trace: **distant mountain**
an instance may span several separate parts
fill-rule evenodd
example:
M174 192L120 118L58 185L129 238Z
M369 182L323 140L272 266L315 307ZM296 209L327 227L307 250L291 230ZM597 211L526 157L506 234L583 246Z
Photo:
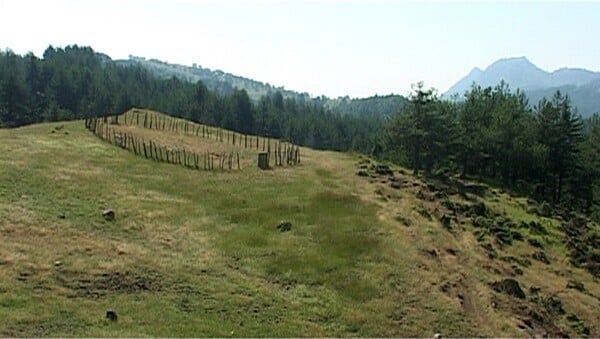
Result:
M231 95L235 88L246 90L250 98L256 102L263 96L279 92L286 98L292 98L306 102L310 100L317 101L319 105L331 111L343 114L372 116L377 117L388 116L398 112L407 101L405 97L393 94L382 96L376 95L368 98L352 99L346 96L333 99L323 96L313 98L306 92L302 93L285 89L284 87L278 87L259 81L239 76L219 70L213 70L196 65L188 66L167 63L154 59L147 59L143 57L129 56L129 59L114 61L119 65L124 66L139 65L149 70L159 77L166 78L175 77L185 81L194 82L200 80L210 89L224 95Z
M165 78L176 77L184 81L195 82L200 80L210 89L225 95L233 93L234 88L245 89L252 100L257 100L262 96L273 92L280 91L284 97L300 97L309 98L309 93L300 93L287 90L282 87L276 87L266 83L224 72L220 70L213 70L196 65L191 67L187 66L168 63L154 59L147 59L143 57L129 56L128 60L116 60L117 64L124 66L133 65L140 65L153 72L157 76Z
M568 94L571 98L574 105L583 116L588 116L596 112L600 112L600 73L578 68L562 68L553 72L548 72L541 69L532 63L525 57L501 59L495 62L482 71L478 68L474 68L469 74L460 80L447 91L443 96L447 98L457 94L459 98L475 83L483 87L494 87L502 81L507 82L512 90L521 89L526 93L532 105L537 104L542 97L550 98L558 90Z

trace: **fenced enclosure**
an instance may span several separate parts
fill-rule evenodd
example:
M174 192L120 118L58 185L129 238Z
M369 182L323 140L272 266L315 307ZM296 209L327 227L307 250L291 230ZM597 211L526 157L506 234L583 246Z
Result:
M85 120L86 128L103 140L141 156L155 161L171 163L198 170L237 170L250 165L257 166L257 157L259 153L266 153L267 162L266 168L288 166L294 166L300 164L300 148L288 142L276 139L240 133L216 127L196 123L148 110L133 109L125 113L113 116L97 118L90 118Z

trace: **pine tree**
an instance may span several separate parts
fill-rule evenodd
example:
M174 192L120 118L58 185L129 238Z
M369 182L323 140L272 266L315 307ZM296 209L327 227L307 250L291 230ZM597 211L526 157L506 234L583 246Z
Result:
M422 82L413 87L414 92L411 96L409 102L400 113L393 117L387 130L387 145L398 159L405 159L416 175L422 170L429 175L435 167L444 161L448 143L451 136L449 115L443 110L433 89L424 90Z
M0 81L0 123L4 126L11 127L24 125L30 121L28 103L28 94L19 62L19 58L11 51L7 51L6 55L3 58L3 62L2 66L5 70L3 77Z
M563 96L558 90L550 101L541 100L537 109L537 114L539 126L540 143L546 146L547 150L547 160L546 167L548 172L548 176L547 180L550 184L552 202L556 204L560 203L563 197L563 190L569 175L576 169L577 161L577 155L582 137L582 121L580 116L573 113L571 106L569 96Z
M580 165L580 170L577 176L576 188L579 193L582 200L583 209L588 213L598 213L597 217L600 218L600 207L598 211L593 211L594 207L600 200L600 115L596 114L585 121L585 137L581 147L581 152L579 157Z
M251 133L254 129L254 118L252 110L252 106L248 95L246 91L242 89L243 90L236 90L232 98L232 109L235 116L234 129L246 133Z

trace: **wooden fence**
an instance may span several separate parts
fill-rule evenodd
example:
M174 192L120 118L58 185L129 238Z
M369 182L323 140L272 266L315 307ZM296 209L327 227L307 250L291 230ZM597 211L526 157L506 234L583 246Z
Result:
M187 136L194 136L217 141L249 149L255 149L259 152L266 152L268 156L268 164L276 166L294 166L301 163L300 148L292 143L276 139L240 133L220 128L192 122L183 119L136 109L132 110L124 114L100 118L86 119L86 127L102 138L111 142L115 138L106 131L111 130L110 125L118 125L135 126L147 129L161 130L173 133L181 133ZM218 168L224 169L223 166L230 169L229 160L233 153L214 153L208 152L201 157L208 157L207 163L213 163L209 160L214 157L218 158ZM126 141L135 139L132 135L123 140L125 146L117 145L128 149L129 144L137 155L139 151L139 146L144 149L144 143L137 145L140 141ZM152 159L160 161L172 162L173 153L168 158L158 149L158 154L152 153ZM236 152L234 164L237 163L239 170L239 153ZM97 134L102 132L97 127L100 123L105 130L102 135ZM226 166L222 165L223 157L227 158ZM178 152L192 153L183 149ZM94 129L90 128L89 124L94 124ZM155 159L154 156L163 157L162 159ZM211 167L203 169L215 169ZM113 134L117 132L113 129ZM179 160L179 156L174 156ZM184 159L184 164L188 161ZM148 142L155 145L152 141Z
M125 124L123 125L142 127L148 129L163 130L175 133L180 133L190 136L195 136L227 143L232 145L269 153L276 152L275 161L275 166L292 165L296 165L300 163L300 152L299 147L288 142L270 138L240 133L220 128L192 122L171 116L133 109L129 112L122 115L118 115L105 118L106 124L110 118L110 124Z
M268 153L269 155L269 160L274 160L274 166L291 166L301 164L300 151L299 147L289 142L255 135L249 135L202 124L195 123L190 121L166 115L133 109L127 113L110 117L112 124L119 124L123 123L124 125L142 127L148 129L163 130L175 133L183 133L184 135L195 136L207 139L211 139L233 145Z
M85 120L85 127L103 140L122 148L133 152L137 155L160 162L165 162L180 165L189 168L199 170L216 170L214 169L226 170L241 169L239 152L223 152L217 153L208 151L201 154L182 148L173 148L161 145L151 140L147 141L125 132L119 131L110 125L106 118L90 118Z

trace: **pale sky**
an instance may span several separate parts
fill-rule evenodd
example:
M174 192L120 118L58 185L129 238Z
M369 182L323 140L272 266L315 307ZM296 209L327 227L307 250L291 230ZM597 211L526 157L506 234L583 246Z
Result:
M203 1L181 0L156 1L102 0L0 0L0 49L9 48L20 55L31 51L40 57L48 45L63 47L70 44L89 46L118 60L133 55L186 65L196 64L212 69L217 69L313 95L362 97L392 93L405 95L409 93L411 84L420 81L442 93L476 66L483 69L499 58L524 56L543 69L550 71L563 67L580 67L600 72L600 2L503 2L299 1Z

